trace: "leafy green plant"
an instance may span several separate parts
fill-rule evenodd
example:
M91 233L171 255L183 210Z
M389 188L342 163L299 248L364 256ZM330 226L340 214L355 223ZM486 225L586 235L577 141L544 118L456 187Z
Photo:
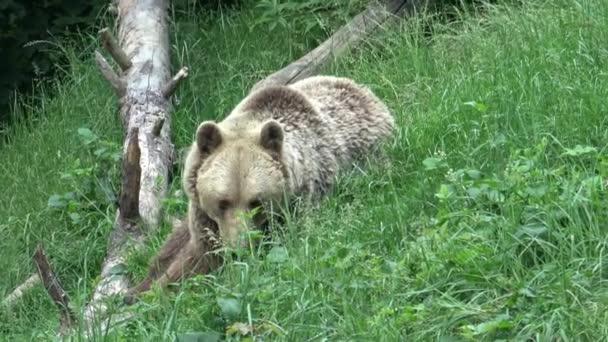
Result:
M120 154L120 144L102 139L87 128L78 128L78 134L85 151L85 158L78 158L73 161L70 169L60 173L60 177L71 190L67 192L51 195L48 200L48 206L58 210L67 215L73 224L79 224L86 217L89 212L105 212L105 208L115 205L117 191L115 183L118 177Z
M433 244L449 246L440 257L451 270L452 280L473 283L491 277L495 279L508 279L517 274L539 273L538 278L527 283L501 284L511 300L490 310L497 316L481 321L474 321L460 327L459 335L471 339L507 332L521 324L532 324L535 317L517 315L527 310L531 302L537 302L537 288L542 286L543 273L560 266L559 252L568 255L583 255L596 244L582 237L601 228L597 224L608 219L606 212L608 197L605 190L605 181L608 177L605 154L599 153L597 147L578 145L569 149L544 137L537 145L513 150L503 171L498 173L487 173L471 167L448 171L436 194L439 204L434 226L437 231L431 235ZM582 240L573 245L572 240L576 234ZM425 160L424 165L435 164L430 158Z

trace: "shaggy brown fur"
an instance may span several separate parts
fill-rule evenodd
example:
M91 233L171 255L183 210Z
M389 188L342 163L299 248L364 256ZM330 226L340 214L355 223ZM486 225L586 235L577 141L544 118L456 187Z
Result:
M193 272L193 262L203 258L202 272L210 270L208 255L210 239L219 238L223 244L230 246L242 245L239 236L251 226L260 226L265 217L256 216L249 218L240 214L255 208L267 208L269 204L283 200L285 196L304 196L310 200L316 199L331 188L340 168L351 166L357 156L367 154L392 132L394 121L387 107L368 89L348 79L328 76L316 76L285 86L272 86L251 93L221 122L206 121L200 124L186 160L183 175L183 185L189 200L187 227L180 227L171 236L150 268L150 276L135 289L148 289L152 278L163 282L174 281L182 271ZM164 268L178 273L166 271L164 276L159 276Z

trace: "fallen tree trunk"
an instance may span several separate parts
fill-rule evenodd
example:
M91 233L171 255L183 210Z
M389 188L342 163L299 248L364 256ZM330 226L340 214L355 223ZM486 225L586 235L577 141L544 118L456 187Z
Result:
M172 80L170 76L169 36L167 18L168 0L116 0L115 4L118 15L118 41L114 38L107 28L99 32L104 47L121 69L121 73L117 74L100 52L96 51L95 58L102 74L113 88L119 99L121 120L123 124L124 134L121 194L113 228L109 238L106 257L103 263L100 280L84 313L85 324L89 327L99 318L104 318L108 308L104 301L107 297L124 293L128 287L128 279L124 271L126 248L132 243L137 246L141 244L144 232L158 227L160 220L160 200L166 193L173 149L170 139L170 97L181 79L187 77L187 68L180 70Z
M328 63L334 58L338 57L351 49L362 41L378 28L392 19L398 18L403 15L407 15L430 4L433 0L384 0L378 2L374 1L365 10L339 29L330 37L317 47L302 57L276 72L268 76L254 85L251 91L271 85L286 85L316 74L320 68Z

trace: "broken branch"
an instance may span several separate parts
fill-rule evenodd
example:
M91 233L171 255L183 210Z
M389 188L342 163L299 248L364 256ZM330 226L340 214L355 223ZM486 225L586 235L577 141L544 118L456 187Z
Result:
M122 170L122 182L121 193L119 201L120 214L125 221L132 223L139 218L139 201L140 185L141 171L140 162L141 152L139 146L139 128L135 127L132 131L128 142L126 154L123 159Z
M188 77L188 68L186 67L182 67L169 82L166 86L163 91L163 96L167 99L171 96L172 96L180 82L184 79Z
M69 306L69 300L58 279L53 271L41 245L38 245L33 256L34 263L38 271L38 275L42 281L49 295L59 309L60 313L60 321L59 334L63 335L72 324L76 322L76 317Z
M125 84L116 73L107 61L99 51L95 49L95 59L100 70L100 71L104 77L110 84L118 97L122 97L125 93L125 88L126 88Z
M120 67L123 72L130 68L132 64L126 53L124 51L119 45L114 37L108 28L101 29L99 32L101 39L102 45Z
M160 136L161 131L164 125L165 120L162 118L158 120L157 120L153 128L153 135L157 137Z
M9 307L11 306L24 295L26 291L27 291L39 283L40 283L40 278L38 274L34 273L26 280L21 284L14 289L3 301L4 305Z

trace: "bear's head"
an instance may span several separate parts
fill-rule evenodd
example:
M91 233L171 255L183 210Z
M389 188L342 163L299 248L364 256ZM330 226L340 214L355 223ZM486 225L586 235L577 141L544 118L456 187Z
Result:
M184 182L185 190L191 200L218 224L220 236L224 244L230 247L245 246L248 240L243 235L250 227L261 228L266 219L263 209L266 205L282 199L287 186L288 176L282 158L284 131L278 121L268 120L261 123L248 123L235 128L210 121L202 122L197 129L196 140L191 149L186 166ZM250 215L255 210L256 214Z

